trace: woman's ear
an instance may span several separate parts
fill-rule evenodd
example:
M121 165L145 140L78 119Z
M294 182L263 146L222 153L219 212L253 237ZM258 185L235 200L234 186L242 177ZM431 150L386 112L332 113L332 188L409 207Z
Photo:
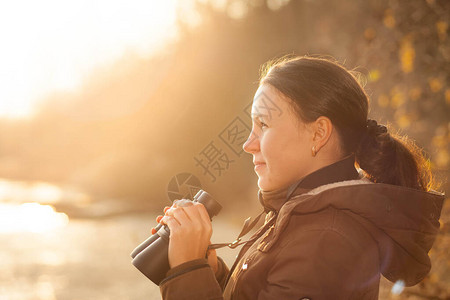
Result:
M329 140L333 130L333 125L330 119L324 116L321 116L315 120L312 125L313 133L313 143L315 147L315 151L319 153L320 150Z

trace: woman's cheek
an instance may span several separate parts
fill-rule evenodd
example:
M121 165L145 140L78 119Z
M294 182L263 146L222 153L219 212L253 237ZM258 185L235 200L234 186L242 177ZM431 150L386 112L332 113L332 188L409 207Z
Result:
M260 149L263 156L263 159L268 160L271 158L274 151L276 147L276 141L271 135L269 131L269 133L263 132L261 132L260 139Z

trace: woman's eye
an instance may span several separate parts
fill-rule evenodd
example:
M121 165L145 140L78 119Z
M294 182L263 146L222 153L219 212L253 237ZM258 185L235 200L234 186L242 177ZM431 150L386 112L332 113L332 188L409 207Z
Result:
M255 120L253 123L253 126L257 126L258 128L262 128L266 127L267 129L268 125L267 124L259 120Z

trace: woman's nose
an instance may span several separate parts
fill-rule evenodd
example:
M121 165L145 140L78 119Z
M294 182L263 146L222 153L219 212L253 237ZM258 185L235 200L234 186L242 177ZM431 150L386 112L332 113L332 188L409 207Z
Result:
M248 138L243 145L243 150L248 153L254 153L258 151L259 151L259 139L257 135L252 131L249 136Z

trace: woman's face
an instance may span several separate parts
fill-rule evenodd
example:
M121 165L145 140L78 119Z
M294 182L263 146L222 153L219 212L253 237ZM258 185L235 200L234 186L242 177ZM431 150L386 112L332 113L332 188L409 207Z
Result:
M260 86L255 94L252 107L252 131L249 137L243 146L244 151L253 155L253 162L255 165L255 172L259 178L258 183L259 188L266 191L269 191L286 187L310 173L312 169L313 158L311 154L313 135L311 128L300 120L293 111L289 102L280 92L270 85L264 84Z

